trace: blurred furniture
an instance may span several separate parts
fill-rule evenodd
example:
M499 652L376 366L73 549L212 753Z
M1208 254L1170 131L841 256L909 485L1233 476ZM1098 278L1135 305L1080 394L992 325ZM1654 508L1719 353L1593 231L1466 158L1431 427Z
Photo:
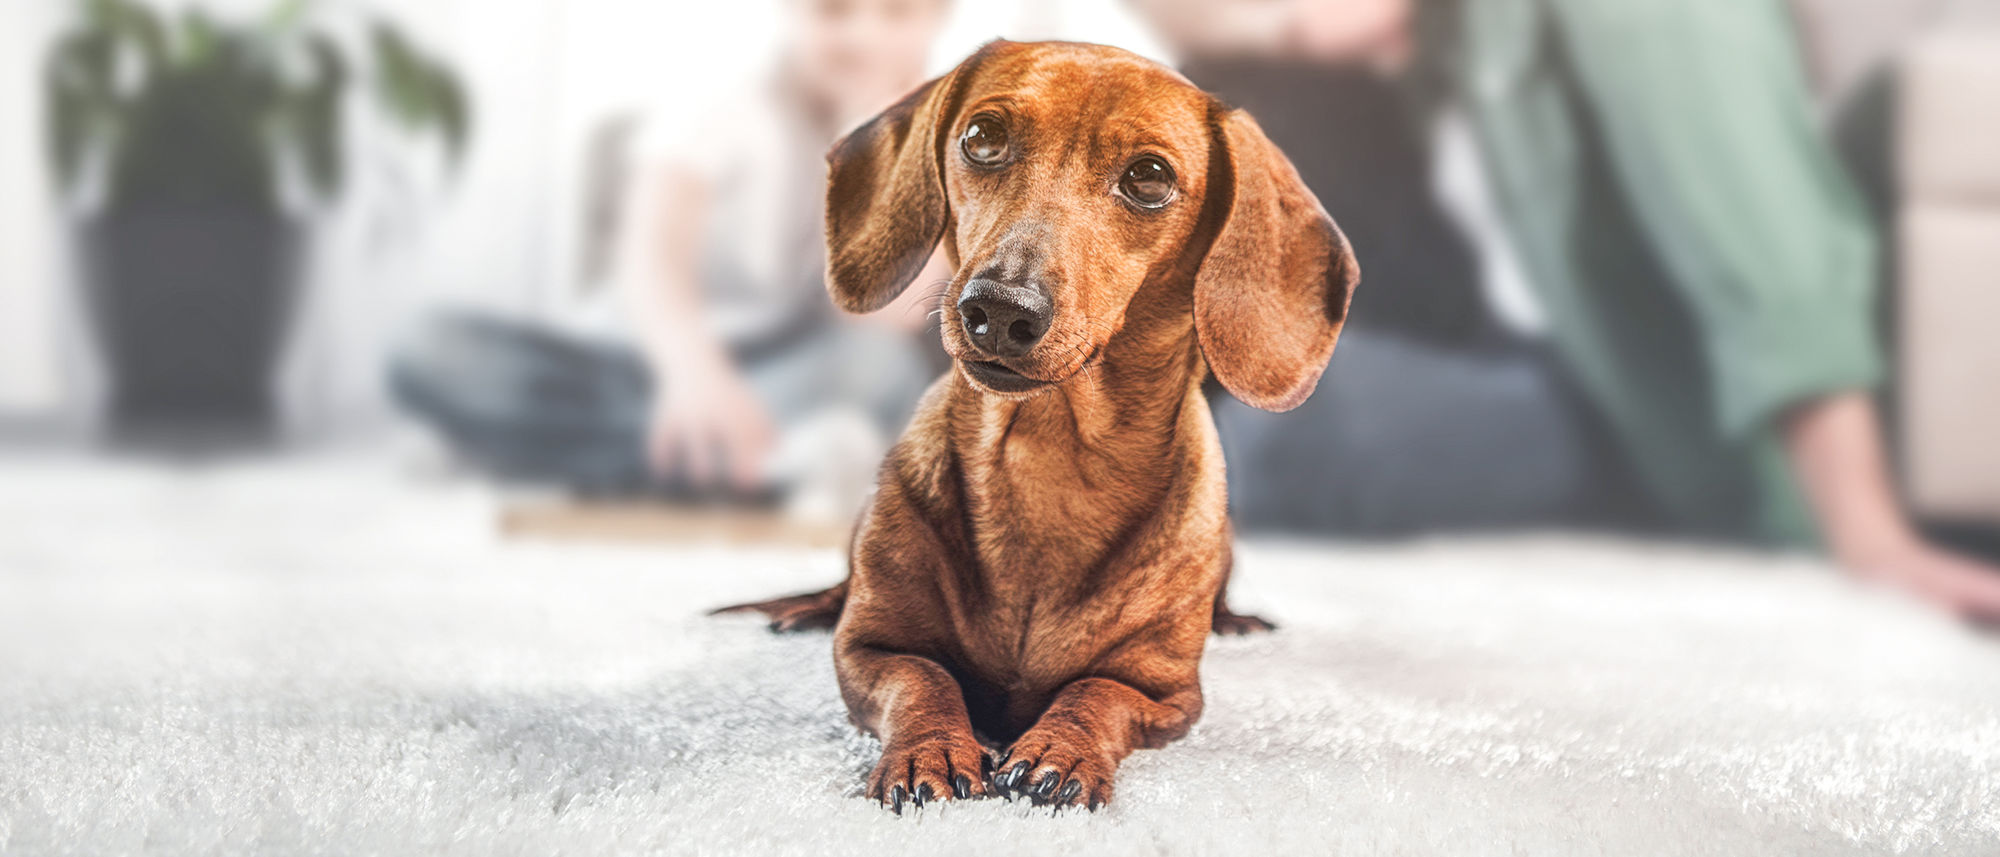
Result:
M1823 106L1842 104L1882 66L1893 61L1927 33L1941 29L2000 26L2000 0L1789 0L1799 31L1803 57Z
M2000 338L1991 331L2000 311L2000 124L2000 0L1790 0L1801 36L1801 49L1825 113L1831 118L1864 100L1882 98L1892 119L1887 152L1861 152L1862 161L1887 160L1886 176L1859 176L1888 212L1893 232L1885 249L1892 262L1890 295L1898 456L1909 501L1920 517L1939 523L2000 529Z
M1921 39L1900 61L1897 169L1901 194L1898 216L1898 391L1902 423L1901 450L1909 496L1921 515L1949 521L2000 525L2000 334L1994 321L2000 318L2000 29L1941 32Z

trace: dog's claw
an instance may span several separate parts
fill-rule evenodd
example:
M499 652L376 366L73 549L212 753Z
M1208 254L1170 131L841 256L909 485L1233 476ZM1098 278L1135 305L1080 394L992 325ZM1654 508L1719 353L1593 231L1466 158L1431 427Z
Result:
M1061 779L1060 773L1051 770L1038 780L1032 788L1032 793L1037 799L1047 800L1054 792Z
M1093 742L1089 735L1060 724L1054 726L1039 724L1014 742L1008 752L1013 764L995 780L996 790L1025 796L1036 806L1066 807L1084 805L1094 808L1108 801L1112 794L1112 776L1117 764Z
M991 781L983 777L976 780L970 777L975 759L985 760L987 751L970 733L960 735L926 736L918 740L888 742L867 781L866 796L900 815L906 806L919 810L954 800L974 799L998 793Z

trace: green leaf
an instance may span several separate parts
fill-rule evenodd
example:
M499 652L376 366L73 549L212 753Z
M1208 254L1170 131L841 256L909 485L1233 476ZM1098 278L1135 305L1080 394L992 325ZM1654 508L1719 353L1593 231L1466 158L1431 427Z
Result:
M169 51L165 26L157 15L147 6L131 2L115 2L113 30L134 43L138 48L146 64L145 71L149 74L156 73L167 61Z
M110 40L99 34L83 33L63 38L51 53L44 71L48 128L48 155L59 186L72 189L81 178L85 156L94 148L104 148L115 129L116 109L110 69Z
M311 0L284 0L275 4L265 19L264 27L267 34L277 36L293 32L302 25L314 4Z
M319 0L272 0L265 14L241 25L216 19L196 4L166 19L145 0L70 0L77 11L76 24L54 44L44 66L48 155L57 180L72 189L98 158L103 159L109 206L148 200L206 200L276 206L277 169L294 164L312 194L328 199L341 193L352 157L344 131L351 84L365 82L370 102L387 120L422 137L438 139L450 163L461 162L471 134L471 102L462 83L446 64L427 55L392 24L366 18L353 30L315 26Z
M184 12L181 25L181 41L180 62L185 65L198 66L214 61L220 39L216 23L206 12L198 7L191 7Z
M336 197L345 182L345 168L342 109L347 80L346 65L335 44L325 36L316 34L309 40L308 48L313 58L314 72L311 82L288 97L286 103L287 127L301 166L314 191L322 197Z
M433 68L433 82L437 97L438 116L448 158L453 165L462 163L471 133L472 122L470 101L457 77L447 69L440 66Z
M395 29L379 22L370 30L378 72L378 94L391 118L407 129L417 132L436 131L441 138L448 161L455 165L462 160L471 129L470 101L459 79L443 65L424 56Z

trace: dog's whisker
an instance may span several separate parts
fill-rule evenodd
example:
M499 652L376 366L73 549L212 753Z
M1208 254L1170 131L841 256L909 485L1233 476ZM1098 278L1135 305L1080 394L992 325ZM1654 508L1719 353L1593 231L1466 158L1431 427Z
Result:
M921 310L928 316L942 311L944 299L950 290L951 278L945 278L932 281L928 283L911 287L918 289L919 299L912 302L902 310L905 316L910 312Z
M1083 319L1083 330L1076 335L1074 343L1061 347L1061 359L1052 362L1063 368L1057 374L1062 377L1072 377L1084 369L1090 360L1091 351L1096 347L1097 337L1091 335L1092 332L1102 330L1108 333L1108 325L1102 325L1086 315Z

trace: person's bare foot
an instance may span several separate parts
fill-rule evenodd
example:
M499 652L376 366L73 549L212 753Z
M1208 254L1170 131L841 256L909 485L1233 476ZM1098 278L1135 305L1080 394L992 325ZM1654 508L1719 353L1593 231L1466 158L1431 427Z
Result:
M1917 538L1906 538L1881 544L1838 551L1836 557L1842 566L1860 579L1883 583L1905 590L1966 620L1988 626L2000 626L2000 567L1944 549Z

